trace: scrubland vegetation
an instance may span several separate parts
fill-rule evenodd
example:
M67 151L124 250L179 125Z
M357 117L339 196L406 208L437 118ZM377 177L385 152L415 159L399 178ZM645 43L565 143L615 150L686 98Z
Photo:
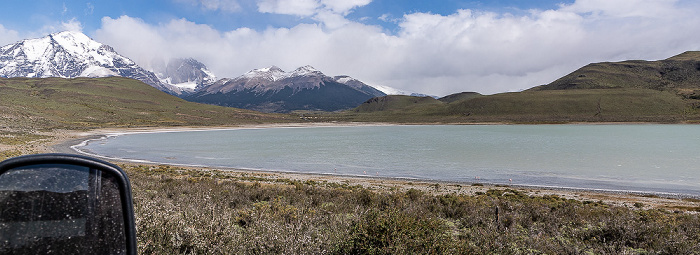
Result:
M186 170L163 166L146 166L124 165L132 181L136 215L139 251L143 254L379 254L696 254L700 247L700 216L693 212L662 209L645 209L610 206L599 201L578 201L550 195L540 196L505 187L492 189L475 195L433 194L415 189L384 191L342 184L284 179L215 171Z
M650 209L641 204L632 208L615 206L598 201L580 201L549 195L535 195L505 187L491 189L474 195L433 193L414 189L388 191L349 185L262 177L258 175L235 175L220 171L187 170L161 166L123 165L132 181L136 216L139 253L144 254L544 254L697 254L700 249L700 207ZM99 79L80 78L76 79L0 79L0 159L47 150L36 147L67 138L59 135L65 131L82 131L102 128L197 126L222 126L299 121L298 116L264 114L251 111L191 103L163 93L135 80L112 77ZM682 91L633 87L602 89L592 86L584 90L539 90L483 96L472 93L457 95L441 101L428 98L393 96L370 101L356 109L340 113L307 113L303 119L311 121L372 121L406 123L460 123L483 122L534 123L600 122L605 121L700 123L700 92L690 85L681 87ZM591 79L593 72L571 75L577 79ZM696 84L695 80L681 79L681 84ZM675 69L666 76L678 80Z

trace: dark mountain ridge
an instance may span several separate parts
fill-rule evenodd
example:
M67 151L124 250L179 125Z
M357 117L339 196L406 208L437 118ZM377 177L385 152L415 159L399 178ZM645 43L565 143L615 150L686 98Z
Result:
M222 79L211 85L202 88L193 94L183 97L189 101L255 110L265 112L288 112L298 110L323 111L335 111L353 108L365 101L376 96L384 96L384 93L348 76L341 76L329 77L310 66L301 67L292 72L285 72L277 67L273 66L268 68L256 69L236 78L230 79Z

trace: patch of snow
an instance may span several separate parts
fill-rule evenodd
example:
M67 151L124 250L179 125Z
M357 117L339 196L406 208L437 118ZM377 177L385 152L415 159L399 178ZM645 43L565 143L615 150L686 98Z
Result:
M309 65L295 69L290 75L293 77L296 76L303 76L318 75L322 75L322 73L320 71Z
M181 89L194 91L197 86L197 84L195 81L191 81L189 82L181 83L177 84L173 84L171 85Z
M33 39L27 40L23 42L22 48L17 48L13 54L20 53L17 51L23 51L26 57L26 61L36 61L40 59L50 46L50 40L47 38L40 38L38 39Z
M347 84L348 82L356 80L356 79L349 77L343 77L336 80L336 81L343 84Z
M271 67L256 69L250 71L243 75L243 77L248 78L262 78L267 79L271 81L275 81L283 79L289 77L289 74L285 72L281 69L275 66L271 66Z
M205 81L214 82L216 81L216 76L209 70L205 68L201 68L203 69L199 69L203 72L208 76L204 78Z

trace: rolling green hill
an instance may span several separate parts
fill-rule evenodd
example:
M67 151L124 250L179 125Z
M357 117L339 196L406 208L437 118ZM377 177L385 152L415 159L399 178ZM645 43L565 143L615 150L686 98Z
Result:
M595 122L698 122L700 118L700 52L687 52L661 61L632 61L597 63L587 65L549 84L536 87L522 92L487 95L465 92L447 96L438 100L400 96L390 96L372 99L353 110L333 117L338 119L360 121L433 122L505 122L528 123Z
M194 103L169 95L139 81L120 77L110 77L108 78L82 78L70 79L54 78L36 79L22 78L0 79L0 129L8 129L19 130L28 128L41 129L79 129L109 127L179 126L233 125L251 123L285 121L285 115L274 115L245 110Z
M532 90L555 90L580 89L638 88L665 91L672 91L686 97L700 98L700 52L686 52L679 55L660 61L643 61L639 60L631 61L595 63L581 68L547 85L536 87Z

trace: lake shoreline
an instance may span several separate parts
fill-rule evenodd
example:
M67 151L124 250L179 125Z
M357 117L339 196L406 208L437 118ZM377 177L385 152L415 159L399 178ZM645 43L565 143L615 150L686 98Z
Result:
M700 200L691 196L668 196L646 192L633 192L560 187L543 187L513 184L509 185L502 185L474 182L463 182L436 180L387 177L364 175L350 175L291 172L217 167L172 165L176 167L190 170L209 171L223 171L240 174L292 179L290 180L341 183L351 185L358 185L378 190L407 190L412 188L435 194L455 193L460 194L474 194L492 189L517 189L536 196L553 195L583 201L601 201L613 205L629 207L641 204L645 207L656 208L700 208ZM259 128L289 128L312 127L347 126L384 126L396 124L376 123L298 123L292 124L250 125L222 127L134 128L100 129L82 133L72 132L68 135L63 135L46 148L46 152L65 153L79 153L72 147L88 140L100 139L112 135L120 135L136 133L173 132L246 129ZM144 162L136 162L118 159L106 159L117 164L136 165L165 165L160 163Z

